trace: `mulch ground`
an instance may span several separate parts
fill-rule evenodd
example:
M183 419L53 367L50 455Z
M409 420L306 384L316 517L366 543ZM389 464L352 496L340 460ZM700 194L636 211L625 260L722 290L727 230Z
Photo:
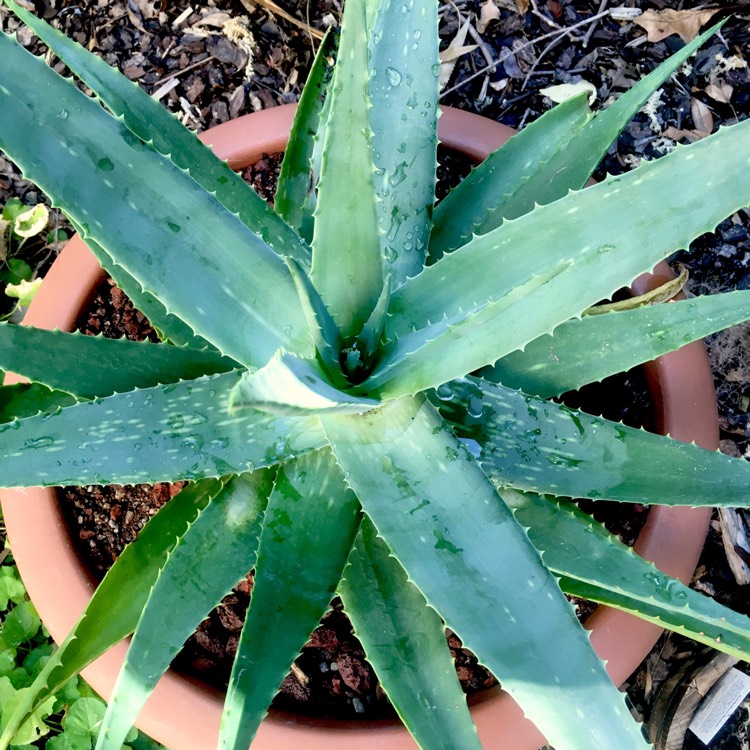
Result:
M248 112L296 101L317 42L308 29L319 31L339 21L340 0L283 0L282 5L297 24L268 12L260 2L220 0L204 3L100 0L81 4L59 0L37 0L36 11L145 88L190 127L198 131ZM463 47L443 91L442 103L470 110L519 128L552 106L540 89L556 84L587 81L597 89L597 107L608 102L652 69L683 43L676 34L656 43L647 40L644 29L632 21L616 20L605 13L617 4L602 0L458 0L441 5L441 47ZM739 0L719 11L714 20L730 16L723 30L653 98L609 151L599 172L620 172L671 150L676 142L685 142L750 115L750 79L747 63L750 35L750 0ZM723 451L738 456L746 455L750 435L750 374L747 368L750 331L743 326L710 342L720 407ZM742 210L680 258L691 271L690 289L701 293L750 288L750 218ZM703 650L673 636L663 639L630 683L629 693L637 712L648 719L660 686L680 665ZM718 517L714 523L693 585L739 611L750 612L747 588L738 585L726 559ZM0 204L15 196L30 204L42 199L35 187L24 181L12 164L0 154ZM711 745L713 750L749 750L745 712L738 711L731 727ZM698 2L669 0L634 0L627 5L640 10L691 9L702 7ZM6 11L0 11L0 29L17 32L20 42L39 55L45 51Z

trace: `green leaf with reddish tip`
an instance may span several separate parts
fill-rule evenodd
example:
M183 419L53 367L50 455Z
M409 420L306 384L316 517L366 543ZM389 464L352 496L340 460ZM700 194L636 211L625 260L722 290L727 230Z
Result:
M228 405L231 414L246 409L256 409L270 413L302 417L313 414L334 413L359 414L379 406L379 401L350 394L339 390L330 384L316 361L301 359L280 351L264 368L251 372L245 372L230 393Z
M647 747L631 716L551 573L486 476L428 402L419 397L400 399L359 417L327 416L322 419L334 453L363 508L417 587L464 643L490 669L557 750L599 750L603 747L624 750ZM576 711L570 711L566 696L576 692Z
M264 513L273 482L273 472L268 469L232 478L217 495L202 509L171 551L158 574L137 625L103 719L96 746L97 750L119 750L144 703L182 646L200 623L231 589L254 567ZM185 582L190 579L189 596L185 595Z
M408 581L405 571L380 537L369 519L364 518L338 591L358 638L362 642L368 661L372 664L385 691L411 735L423 750L482 750L479 742L446 640L444 624L414 584Z
M473 234L484 234L501 225L504 220L517 218L533 210L535 204L547 204L565 196L569 190L582 188L613 142L651 95L713 35L722 27L722 21L674 54L604 110L591 115L585 96L571 99L545 113L491 155L451 192L435 211L435 224L429 246L430 262L436 262L444 253L453 251L471 240Z
M368 35L370 77L369 90L371 105L369 116L372 129L378 220L382 233L380 238L386 271L395 287L422 270L430 233L435 192L437 156L438 58L438 15L432 0L416 0L408 3L401 0L383 0Z
M511 353L481 372L482 378L544 397L555 396L655 359L692 341L701 339L750 318L750 291L737 291L724 294L706 295L667 304L661 304L574 319L562 324L552 334L540 337L528 344L524 350Z
M518 521L529 530L529 537L538 549L543 549L545 562L560 578L560 585L567 594L613 606L746 661L750 652L750 619L691 589L677 580L659 571L652 563L645 561L599 524L573 504L530 493L520 493L505 488L501 493Z
M46 330L0 323L0 366L38 383L87 399L108 396L114 393L166 384L231 370L238 367L237 363L215 352L157 344ZM97 368L91 368L91 362L97 362Z
M320 169L320 153L316 154L316 142L323 139L327 121L326 102L331 103L326 93L332 76L332 61L336 54L337 34L329 29L319 47L297 106L288 145L285 151L274 201L275 210L289 225L309 242L312 240L313 214L316 203L316 190Z
M747 505L747 488L750 483L750 464L734 458L597 417L476 378L468 378L442 385L432 398L442 414L473 450L488 477L497 485L558 496L613 500L632 503L653 502L661 505L734 506Z
M209 479L190 484L159 510L139 533L135 541L126 546L95 591L83 614L71 632L46 663L11 715L7 716L0 739L0 748L5 748L26 717L58 691L64 684L111 647L133 632L154 583L168 555L200 512L223 487L223 481Z
M330 90L331 110L326 128L315 217L311 278L344 338L348 340L361 330L380 297L384 281L377 222L367 90L368 75L364 4L351 3L344 8L338 58Z
M309 263L309 249L296 234L239 175L235 173L173 115L138 86L93 54L11 0L4 0L5 4L49 46L80 80L89 87L116 116L122 116L125 124L138 137L169 158L180 168L188 171L193 179L230 211L237 214L243 223L280 254L298 258L302 262Z
M237 371L120 394L0 425L0 454L6 458L0 478L0 486L13 487L35 485L44 486L171 481L223 476L277 463L325 444L325 438L316 417L290 418L250 410L231 416L226 412L229 393L242 376Z
M290 666L325 613L338 585L360 521L359 504L355 495L347 486L340 468L328 449L291 461L281 466L268 506L259 545L255 579L250 605L242 632L226 698L218 747L222 750L246 750Z
M147 291L158 297L167 309L226 354L246 365L264 365L280 345L303 354L311 352L312 344L291 277L282 259L190 175L144 142L98 104L29 53L4 33L0 38L4 77L0 91L0 146L34 182L70 215L84 238L92 238ZM35 148L28 149L28 133L36 133ZM180 268L180 284L174 284L172 274ZM39 85L24 85L30 75ZM227 325L227 321L246 321L243 325Z
M745 121L653 162L644 162L638 169L569 195L499 227L449 254L393 292L386 327L386 343L381 361L359 390L389 399L436 386L493 362L555 328L611 294L675 250L687 246L694 237L711 230L726 216L750 203L750 183L747 179L747 159L736 156L746 151L750 121Z

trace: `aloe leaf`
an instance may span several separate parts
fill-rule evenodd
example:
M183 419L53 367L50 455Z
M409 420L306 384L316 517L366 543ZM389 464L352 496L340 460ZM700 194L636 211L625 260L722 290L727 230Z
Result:
M231 370L237 367L237 363L215 352L119 339L112 339L0 323L0 366L34 381L82 398L102 397L136 388L144 388Z
M358 335L356 341L359 349L367 361L371 360L377 351L384 328L390 300L391 288L390 277L383 288L379 299L368 320L365 324L362 330Z
M163 304L152 294L144 290L140 283L121 266L117 265L101 246L88 236L85 244L105 271L125 294L137 310L144 314L161 339L179 346L189 346L193 348L217 350L212 344L196 334L186 323L167 311ZM83 236L83 231L71 221L79 236Z
M310 162L310 176L311 184L318 187L321 171L326 129L330 114L332 96L327 94L320 112L317 129L313 137L313 147ZM311 244L314 236L315 211L317 204L317 189L309 191L305 207L305 215L299 231L305 241Z
M735 157L745 149L750 124L747 120L689 147L678 147L672 154L544 206L469 242L393 292L387 325L384 358L360 390L389 398L433 387L498 360L600 301L677 249L686 247L693 238L712 229L726 216L750 202L750 185L746 178L745 160Z
M358 414L378 406L380 402L340 391L330 384L315 361L300 359L281 350L264 368L253 372L245 372L232 390L229 398L228 407L231 413L250 408L277 414L297 416L327 413L345 413Z
M672 583L672 597L681 598L684 593L687 597L679 607L670 602L645 600L645 594L636 595L630 591L613 591L607 586L599 586L564 576L560 580L560 586L566 594L622 610L660 627L685 636L716 650L729 654L744 661L748 660L748 618L729 609L681 584L674 579L659 575L655 570L650 574L668 586ZM660 587L652 597L657 598L664 596Z
M536 204L547 204L565 196L569 190L582 188L612 143L656 89L683 64L713 35L722 27L723 21L698 37L669 58L606 109L592 116L583 97L565 102L546 113L529 125L475 169L436 209L429 251L432 262L469 241L473 234L484 234L501 225L504 219L514 219L532 210Z
M54 202L63 204L85 240L91 237L146 290L158 297L165 307L226 354L245 364L264 365L280 345L303 354L311 351L311 341L289 272L281 258L178 166L155 151L98 105L3 33L0 39L4 73L0 83L0 146ZM173 283L172 273L180 271L180 284ZM30 76L37 82L33 87L26 84ZM248 321L243 325L226 324L238 320ZM33 148L29 142L29 133L34 133Z
M200 623L242 577L254 567L264 513L273 482L273 471L263 470L232 478L224 488L198 515L170 552L155 581L137 625L103 719L96 746L96 750L119 750L144 703L184 643Z
M330 92L331 111L326 128L317 201L313 242L312 279L346 340L359 332L377 303L383 286L383 273L376 213L368 97L362 93L367 91L368 77L364 3L351 3L344 8L338 60Z
M218 480L209 479L191 483L160 509L146 525L131 544L126 546L95 591L83 614L63 643L51 656L3 727L0 748L5 750L17 729L25 719L38 705L57 692L65 683L111 647L133 632L151 589L167 556L199 513L222 488L224 483Z
M429 403L419 397L402 399L359 417L327 416L322 419L336 457L369 518L430 604L518 701L526 713L558 750L598 750L602 747L629 750L648 747L570 607L542 559L486 477ZM576 693L579 711L571 712L568 707L569 690Z
M395 287L419 273L424 264L432 219L431 214L435 196L437 153L438 59L438 18L432 0L418 0L406 3L401 0L382 0L378 14L369 33L370 75L369 91L371 100L370 121L372 129L378 221L382 230L381 243L386 269Z
M339 354L343 346L340 332L324 303L304 269L291 259L288 263L316 350L321 361L334 385L342 387L346 384L339 362Z
M191 177L230 211L237 214L242 222L278 253L295 257L304 262L309 262L309 250L296 234L239 175L235 173L173 115L138 86L93 54L11 0L2 0L62 60L81 81L89 87L116 116L122 116L124 123L138 137L169 158L181 169L189 171Z
M435 263L445 254L457 249L470 240L474 234L483 234L493 228L484 226L497 217L500 221L515 207L515 217L534 207L534 201L544 203L539 198L540 183L543 176L549 183L551 171L548 165L569 147L569 143L593 116L588 105L588 94L582 94L559 104L525 127L501 147L495 150L460 183L435 207L433 227L429 242L429 263Z
M227 693L218 747L222 750L246 750L291 664L324 614L339 582L360 521L359 504L328 449L289 462L281 467L269 502L260 539L254 587Z
M383 687L405 725L420 747L426 750L482 750L475 730L445 637L445 628L440 618L414 584L408 581L405 571L376 532L371 522L364 518L339 589L346 611Z
M544 549L545 564L560 578L560 585L566 593L617 607L656 624L687 636L706 645L747 661L750 650L750 619L727 608L658 570L652 563L645 561L598 523L571 503L563 502L533 494L503 490L503 497L520 523L529 530L529 537L538 549Z
M707 295L676 302L573 319L556 328L552 335L545 335L529 343L524 350L511 353L481 372L482 378L544 397L556 396L652 360L685 344L705 337L750 318L750 291L736 291L725 294Z
M320 140L325 128L327 117L324 112L325 103L328 99L326 92L333 70L331 62L336 52L336 33L328 30L318 49L295 113L288 145L284 155L274 202L275 209L290 226L308 240L312 239L312 216L316 202L316 189L319 167L313 167L316 139Z
M11 422L15 420L33 416L42 412L54 411L61 407L74 405L77 399L68 393L53 390L37 383L0 386L0 424Z
M583 186L618 135L643 106L651 95L713 36L719 32L728 19L723 19L676 52L604 110L598 112L592 122L574 140L564 165L570 170L569 176L552 176L551 189L555 198L562 197L568 189L577 189Z
M325 438L316 418L288 418L250 410L233 416L227 414L227 398L241 374L232 372L120 394L0 425L0 454L6 458L0 478L0 487L27 486L31 483L41 486L151 482L224 476L270 465L323 445Z
M497 485L559 496L604 499L640 503L646 496L661 505L724 506L747 505L747 488L750 481L750 464L724 455L600 418L475 378L442 385L435 398L442 414L455 428L457 434L469 442L488 477Z

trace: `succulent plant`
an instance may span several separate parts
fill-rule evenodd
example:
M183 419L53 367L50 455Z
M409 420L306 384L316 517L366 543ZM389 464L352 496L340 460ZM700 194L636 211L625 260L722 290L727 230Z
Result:
M0 748L7 748L24 716L85 665L128 634L134 635L100 731L97 750L118 749L155 683L199 622L251 568L256 579L229 686L218 747L246 749L291 663L338 591L388 695L419 746L432 750L480 747L443 635L448 624L494 673L558 750L642 747L646 744L563 592L614 605L743 658L750 647L750 622L660 573L569 502L571 496L664 504L738 505L746 502L750 467L740 461L569 409L546 398L623 370L750 317L750 291L587 314L588 309L750 201L748 123L742 123L633 171L582 189L606 149L653 90L695 51L701 37L595 116L582 96L558 105L495 152L434 209L438 103L436 3L425 0L347 2L339 40L329 37L319 53L300 101L272 210L242 180L139 88L10 0L5 1L96 95L89 97L5 35L0 35L0 147L63 209L100 262L159 331L167 346L0 325L0 367L27 377L33 385L3 387L0 480L4 487L189 480L188 485L153 518L107 574L79 622L4 724ZM608 357L586 356L608 342ZM106 366L91 372L88 354Z

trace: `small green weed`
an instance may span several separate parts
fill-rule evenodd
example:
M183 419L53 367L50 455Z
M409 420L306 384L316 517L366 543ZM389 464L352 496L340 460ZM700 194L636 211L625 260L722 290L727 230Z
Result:
M4 205L0 214L0 320L9 319L18 307L27 307L41 282L40 272L57 254L61 246L68 238L67 232L56 226L46 205L40 203L33 206L24 204L18 198L12 198Z
M0 552L0 728L4 718L12 713L22 693L32 682L56 648L27 594L7 545ZM47 750L91 750L107 706L80 677L75 677L49 698L25 721L16 735L12 750L31 750L38 747ZM133 728L127 738L122 750L158 750L161 746ZM4 539L0 528L0 545Z

